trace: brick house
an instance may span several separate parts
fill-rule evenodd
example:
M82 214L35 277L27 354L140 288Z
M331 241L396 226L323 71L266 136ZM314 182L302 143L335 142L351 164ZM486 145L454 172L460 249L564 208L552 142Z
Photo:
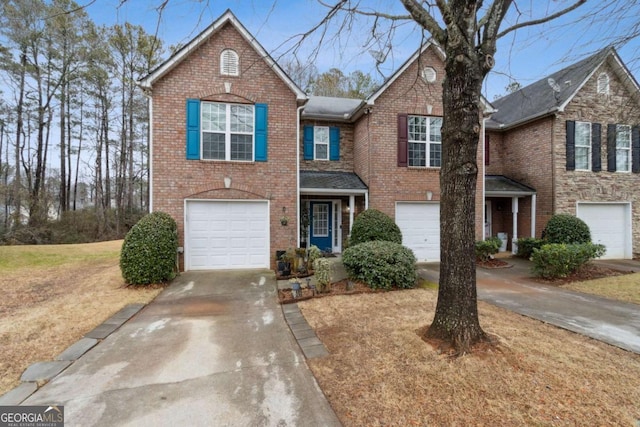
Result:
M404 234L404 244L413 249L419 260L439 260L439 178L442 107L443 50L427 42L367 100L306 96L229 10L204 31L138 83L151 100L151 210L169 212L178 222L182 270L275 267L275 251L314 244L326 251L342 252L355 216L369 207L378 209L394 217ZM478 179L476 237L483 238L483 179ZM483 153L480 149L477 158L481 164Z
M607 248L606 258L629 258L640 252L640 126L640 88L613 48L608 48L492 103L496 111L486 123L485 168L485 234L508 233L509 241L524 236L540 237L549 218L555 213L568 213L583 219L590 227L593 241L603 243Z

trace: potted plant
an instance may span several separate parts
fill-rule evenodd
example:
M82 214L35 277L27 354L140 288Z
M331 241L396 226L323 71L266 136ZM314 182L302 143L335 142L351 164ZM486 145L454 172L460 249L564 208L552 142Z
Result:
M277 269L280 276L287 276L291 275L291 265L292 259L289 251L278 251L279 256L277 263Z

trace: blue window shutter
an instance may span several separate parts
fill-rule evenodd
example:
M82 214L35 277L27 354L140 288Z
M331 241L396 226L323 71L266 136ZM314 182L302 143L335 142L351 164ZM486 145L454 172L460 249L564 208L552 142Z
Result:
M314 131L313 126L306 125L304 126L303 135L304 146L303 147L304 160L313 160L314 156Z
M200 100L196 99L187 99L186 110L186 160L198 160L200 157Z
M330 161L336 161L340 160L340 129L337 127L330 127Z
M268 108L267 104L255 104L255 161L266 162L268 157L268 143L267 138L268 116Z

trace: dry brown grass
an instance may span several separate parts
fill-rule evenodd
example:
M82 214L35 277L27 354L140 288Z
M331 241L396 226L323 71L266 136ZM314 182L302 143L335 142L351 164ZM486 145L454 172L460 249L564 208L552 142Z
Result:
M122 240L78 245L20 246L0 247L0 288L2 292L0 303L0 395L19 384L19 376L33 362L51 360L66 348L128 303L148 303L160 292L161 288L125 288L118 264Z
M640 273L629 274L581 282L576 282L563 285L564 288L581 292L594 294L609 298L633 303L640 304Z
M417 331L433 320L437 291L418 289L380 294L368 294L317 299L300 303L301 310L330 352L330 356L307 361L344 426L405 426L418 425L477 426L554 425L567 426L584 425L603 426L618 425L635 426L640 417L640 356L604 344L483 303L479 304L481 322L485 330L499 338L500 347L455 359L440 354L418 336Z

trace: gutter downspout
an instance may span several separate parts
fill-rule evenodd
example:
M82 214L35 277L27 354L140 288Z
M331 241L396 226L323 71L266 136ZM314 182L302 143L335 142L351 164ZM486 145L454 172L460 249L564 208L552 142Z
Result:
M148 199L148 205L149 213L153 212L153 145L153 99L151 95L149 90L143 88L143 92L144 96L148 99L149 123L148 134L148 164L149 174L148 178L149 182L148 186L149 190Z
M303 106L298 107L296 113L297 117L296 126L296 218L297 230L296 234L297 236L297 240L296 247L299 248L300 246L300 228L301 228L299 223L300 219L300 160L299 156L300 148L300 132L301 112L305 105L301 105Z
M483 240L487 239L486 232L486 210L485 206L486 202L486 169L485 154L486 134L486 130L485 123L487 118L483 116L481 129L482 129L482 168L482 222L481 226L482 230L481 235Z

